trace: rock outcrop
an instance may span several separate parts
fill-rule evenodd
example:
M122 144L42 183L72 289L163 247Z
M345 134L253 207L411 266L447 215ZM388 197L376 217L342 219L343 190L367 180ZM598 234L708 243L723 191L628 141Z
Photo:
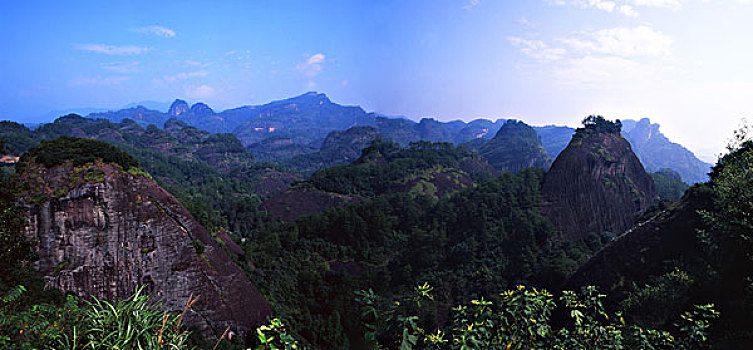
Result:
M170 116L179 116L182 114L188 113L190 110L188 103L184 100L176 99L171 105L169 109L167 114Z
M520 121L508 120L500 129L493 139L483 144L479 149L479 153L486 158L493 167L498 170L516 173L526 168L539 168L548 169L551 164L551 159L542 145L540 140L535 130L526 124Z
M227 326L246 336L271 313L267 302L242 271L227 255L213 237L199 224L179 201L141 171L124 171L116 165L99 163L75 167L70 163L48 167L32 162L26 165L20 179L30 184L30 190L22 199L22 204L29 209L29 225L26 232L27 238L37 241L40 258L37 268L50 286L85 297L90 295L109 300L124 298L133 293L139 285L146 285L149 292L159 298L169 310L180 311L191 294L200 296L192 311L186 314L185 322L208 336L219 337Z
M627 120L623 122L623 134L628 139L636 154L648 172L655 172L663 168L669 168L680 174L683 181L689 184L704 182L708 180L711 165L700 160L690 151L684 147L669 140L660 130L660 124L652 123L647 117L637 121Z
M657 196L653 182L631 149L630 144L620 135L618 126L615 132L598 130L587 127L578 130L566 149L560 153L545 176L542 187L542 214L551 220L568 238L579 239L591 234L599 234L606 231L615 234L620 234L634 223L635 217L653 204Z

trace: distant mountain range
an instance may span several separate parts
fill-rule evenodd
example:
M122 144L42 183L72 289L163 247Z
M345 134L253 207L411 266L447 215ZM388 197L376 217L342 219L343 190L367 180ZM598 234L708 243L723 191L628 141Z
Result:
M487 141L493 139L505 123L505 119L441 122L427 117L417 122L399 117L390 117L365 111L359 106L345 106L332 102L325 94L310 92L299 96L260 105L243 106L218 112L203 103L189 104L182 100L175 100L165 112L149 107L159 107L159 103L131 106L115 111L98 111L88 114L88 118L101 118L115 122L130 119L143 126L151 124L162 127L169 118L175 118L191 126L213 133L233 133L254 155L256 159L289 165L302 171L309 172L327 166L347 164L358 156L361 147L376 136L394 141L403 146L418 141L447 142L457 144L467 144L470 148L480 150ZM705 181L711 165L700 160L691 152L682 146L672 142L659 131L659 125L651 123L645 118L638 121L624 119L622 134L629 142L647 171L655 172L661 169L675 170L686 184ZM554 159L567 146L575 130L565 126L533 126L549 158ZM360 129L340 135L334 135L324 144L332 132L342 132L353 127L371 127L373 132ZM348 139L349 135L358 138L358 142ZM340 155L338 145L342 146L344 150Z

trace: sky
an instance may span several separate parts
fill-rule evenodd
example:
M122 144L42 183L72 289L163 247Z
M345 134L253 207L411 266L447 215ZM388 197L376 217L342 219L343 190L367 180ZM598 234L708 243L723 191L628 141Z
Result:
M573 0L276 1L90 1L4 1L0 7L0 35L4 47L0 55L0 118L33 123L50 111L85 107L115 108L139 101L169 102L177 98L208 104L216 110L283 99L311 91L325 92L334 103L362 106L365 110L417 119L429 116L438 120L516 118L535 125L553 124L575 126L587 115L598 114L613 119L650 118L672 140L689 148L704 160L714 162L734 130L753 115L753 0Z

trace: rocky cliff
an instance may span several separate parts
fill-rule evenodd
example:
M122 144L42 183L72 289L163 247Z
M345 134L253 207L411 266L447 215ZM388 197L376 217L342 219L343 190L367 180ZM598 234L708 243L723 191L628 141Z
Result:
M663 168L669 168L680 174L683 181L689 184L704 182L708 180L711 165L700 160L690 151L684 147L669 140L660 130L660 124L652 123L647 117L637 121L627 120L623 122L623 134L630 142L636 154L649 172L655 172Z
M607 231L617 235L633 225L636 216L653 204L657 196L653 182L631 149L630 144L619 134L619 127L609 130L602 130L592 125L578 130L566 149L560 153L545 176L542 187L542 213L554 223L568 238L579 239L591 234L597 234Z
M241 270L226 254L217 242L176 199L137 168L124 171L117 165L100 163L75 166L70 162L52 166L46 166L27 159L20 179L30 185L28 192L22 199L22 204L29 209L29 225L25 233L29 239L37 241L40 258L37 267L50 286L85 297L90 295L109 300L123 298L133 293L138 285L147 285L149 292L161 299L167 309L180 311L191 293L200 297L186 317L186 324L197 328L205 335L219 337L227 326L246 336L271 313L266 301Z
M508 120L500 129L493 139L483 144L479 149L479 153L486 158L493 167L500 171L506 171L516 173L526 168L539 168L548 169L551 163L551 159L542 145L536 132L534 129L522 122L513 120Z

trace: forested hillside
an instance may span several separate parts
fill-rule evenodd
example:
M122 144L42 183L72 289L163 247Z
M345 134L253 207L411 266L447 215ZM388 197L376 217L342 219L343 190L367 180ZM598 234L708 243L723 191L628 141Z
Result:
M465 337L475 336L472 348L552 347L577 348L593 343L606 346L685 349L739 342L749 330L746 313L731 308L737 303L745 304L746 248L730 232L744 230L744 213L731 212L732 222L721 219L734 207L733 194L744 188L750 143L744 144L716 167L710 184L694 187L678 202L673 202L681 188L677 174L664 170L651 177L645 172L620 132L620 124L589 116L550 169L517 167L517 173L497 171L478 153L447 143L417 142L405 146L379 137L372 129L364 127L330 135L326 149L348 157L368 141L353 163L319 170L283 192L266 196L260 188L260 174L281 171L256 163L231 134L208 134L171 118L162 129L141 126L126 119L119 123L68 116L34 132L14 123L3 123L2 134L19 154L43 140L43 147L25 154L48 167L90 167L98 162L136 162L179 199L215 241L191 243L200 265L211 247L227 253L269 304L273 318L248 344L268 341L284 348L285 341L314 349L372 349L378 342L417 349L452 348ZM103 139L133 155L110 159L95 151L77 161L49 145L60 144L82 156L78 139L51 139L59 135L77 135ZM43 176L33 185L66 200L82 194ZM599 225L569 225L550 212L557 200L579 218ZM547 156L531 129L510 121L508 127L524 128L505 137L522 137L541 155ZM19 267L13 267L12 280L3 280L3 293L22 282ZM85 172L83 184L111 181L108 169L103 177ZM69 263L46 265L49 274L69 274ZM715 324L737 323L738 327L712 328L712 343L702 341ZM127 203L138 208L154 202L154 195ZM488 325L482 331L465 328L470 319ZM679 316L686 311L699 322L685 324ZM14 174L6 168L9 177L28 173L23 161ZM501 325L533 318L541 324ZM23 222L17 222L4 235L18 234ZM62 307L57 296L38 299ZM721 320L713 321L717 316L711 303L722 306ZM31 181L28 176L7 178L20 184ZM715 285L729 286L725 293L710 292ZM30 279L31 296L43 294ZM521 338L519 333L532 330L538 337ZM38 206L49 198L26 197ZM22 189L10 191L9 197L25 194ZM237 349L239 339L222 345ZM628 324L617 322L623 310ZM219 272L216 259L207 263ZM521 314L523 305L537 305ZM206 344L196 337L191 344Z

